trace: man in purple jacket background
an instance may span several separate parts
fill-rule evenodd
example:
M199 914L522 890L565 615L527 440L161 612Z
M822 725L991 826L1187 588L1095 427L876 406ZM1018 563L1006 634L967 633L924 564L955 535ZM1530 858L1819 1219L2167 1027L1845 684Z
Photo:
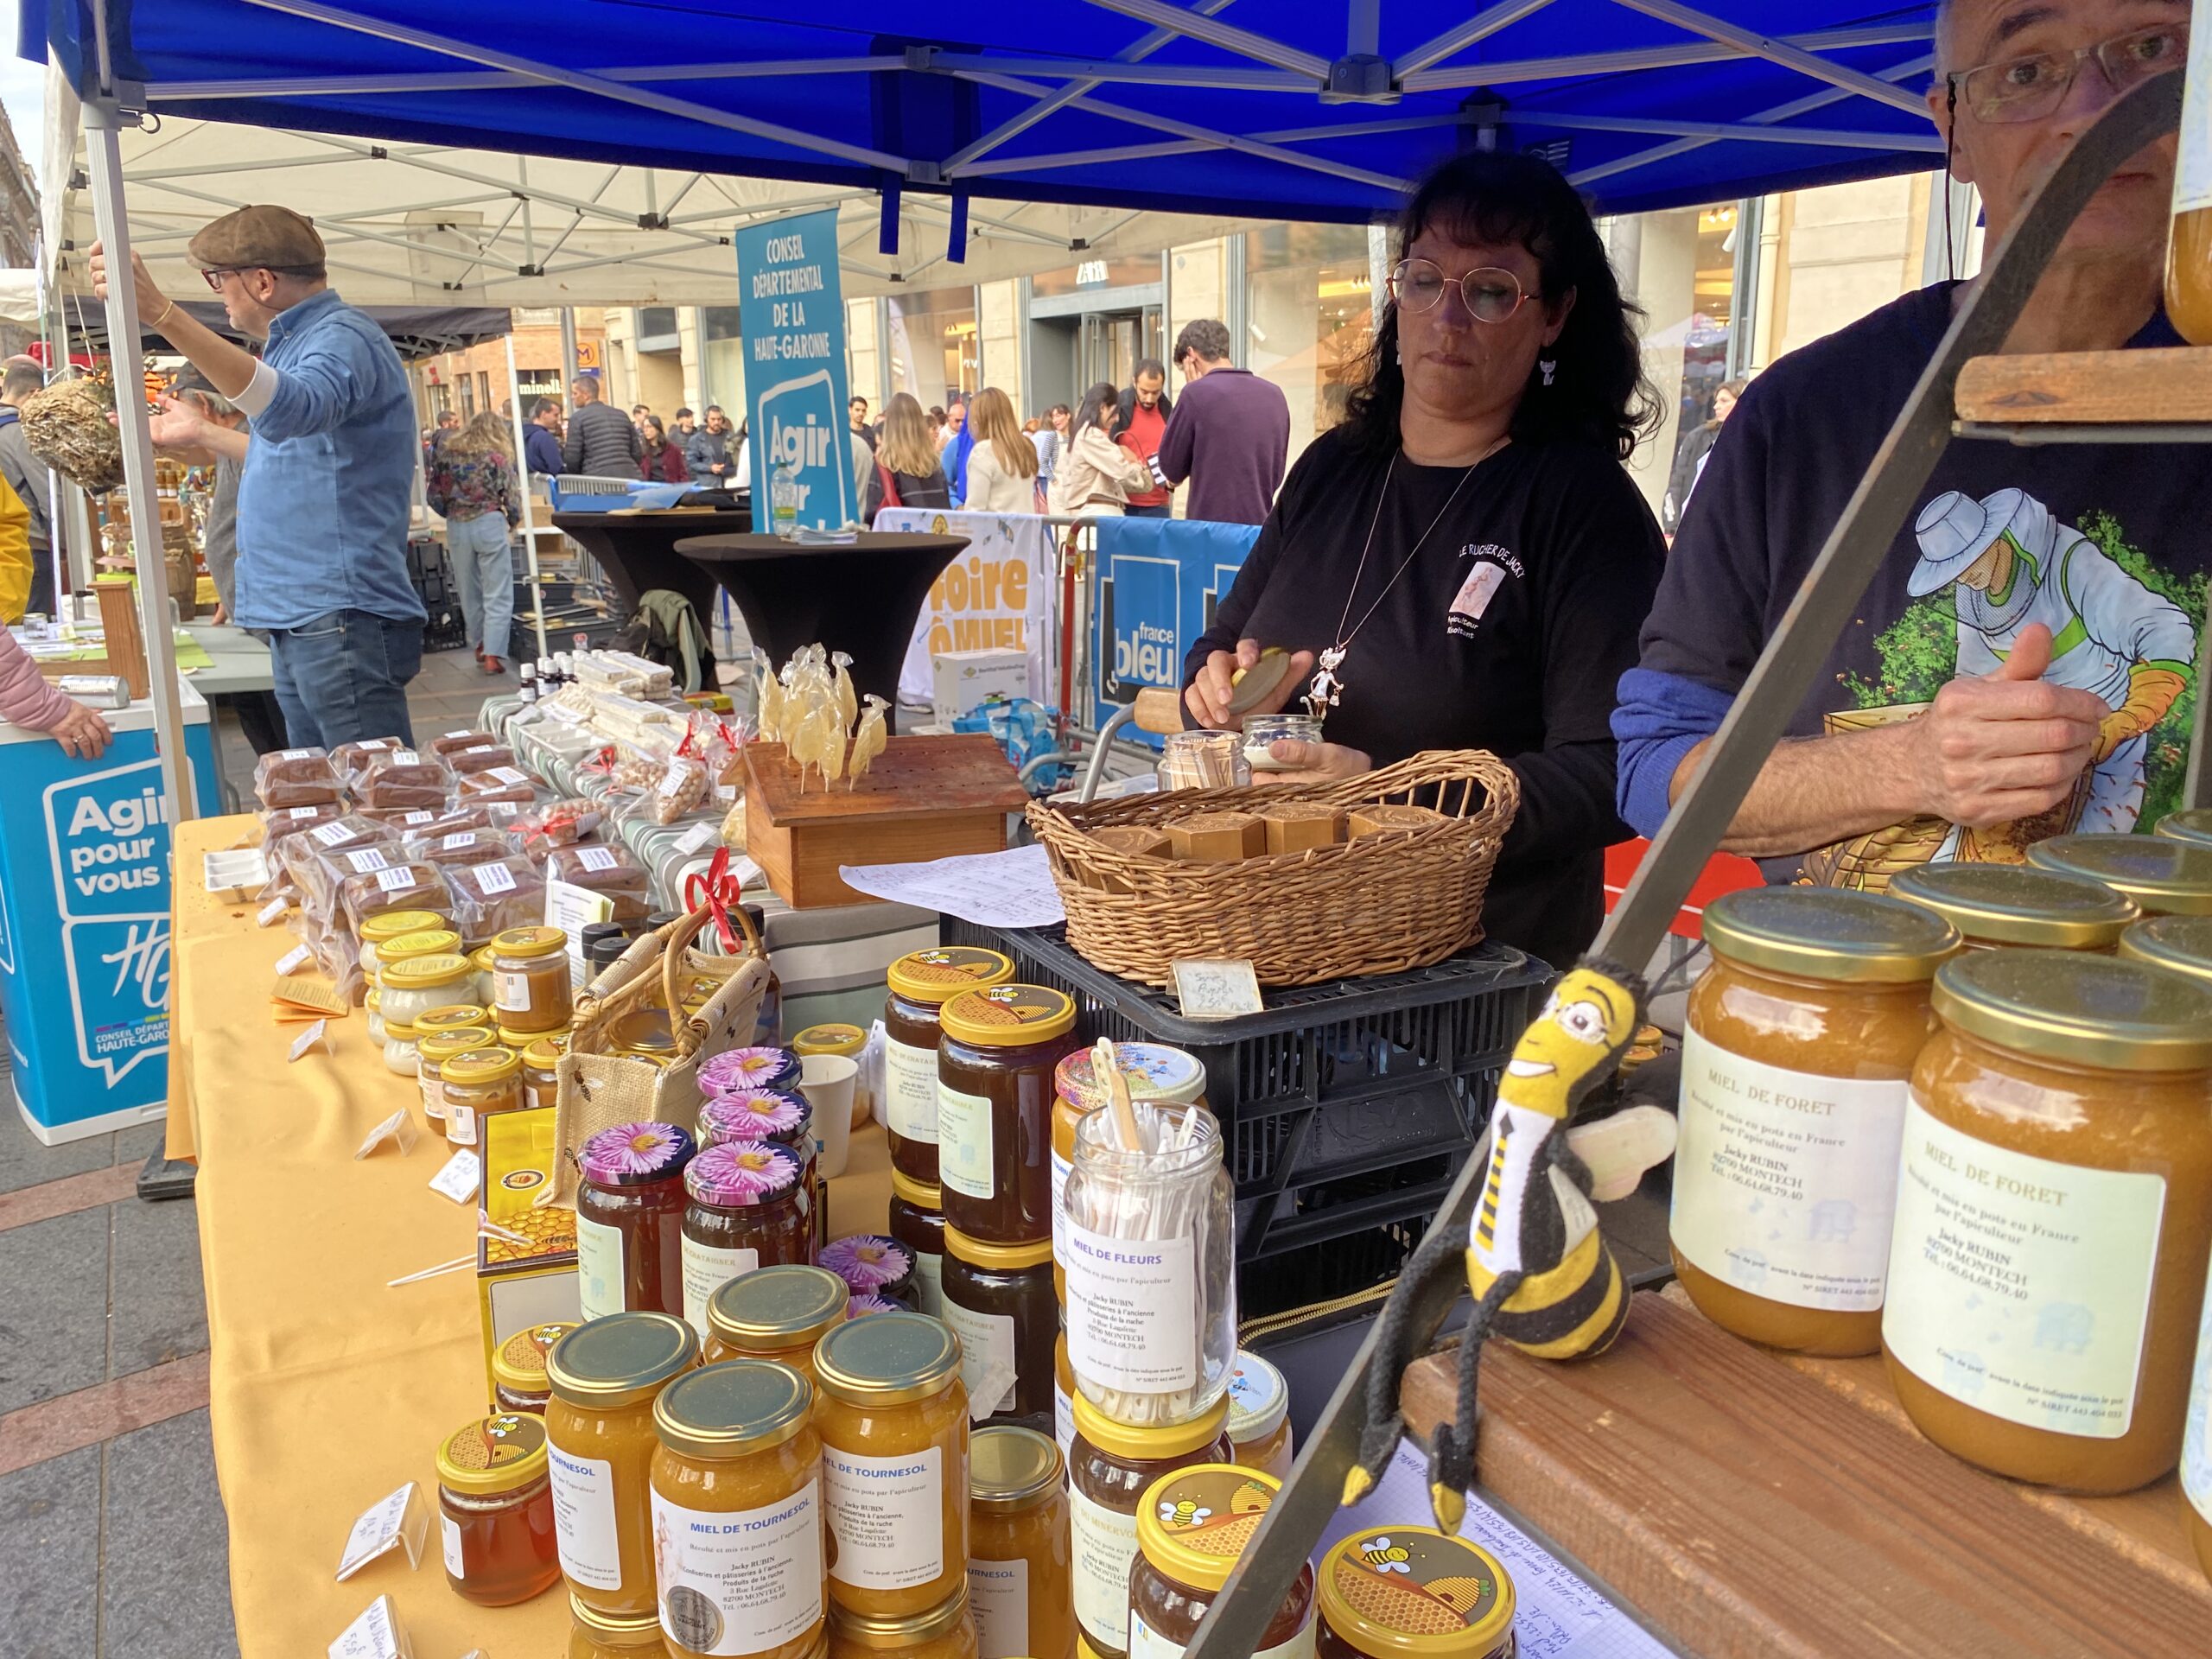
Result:
M1168 486L1191 481L1184 514L1190 519L1257 524L1265 522L1285 474L1290 426L1287 399L1279 387L1230 364L1230 331L1218 320L1201 319L1185 325L1177 340L1173 358L1186 385L1160 439L1154 474Z

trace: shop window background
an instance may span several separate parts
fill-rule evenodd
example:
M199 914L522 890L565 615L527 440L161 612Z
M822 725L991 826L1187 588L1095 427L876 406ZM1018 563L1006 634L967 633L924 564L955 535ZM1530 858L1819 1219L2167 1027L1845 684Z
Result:
M953 392L971 392L981 388L976 289L964 287L889 296L887 303L891 391L909 391L925 409L944 404Z
M1246 279L1244 365L1283 390L1290 408L1292 460L1317 435L1341 421L1360 357L1371 338L1372 308L1368 234L1364 226L1312 224L1277 224L1244 233Z
M738 307L702 307L699 313L702 397L705 402L721 405L733 429L745 422L747 404Z

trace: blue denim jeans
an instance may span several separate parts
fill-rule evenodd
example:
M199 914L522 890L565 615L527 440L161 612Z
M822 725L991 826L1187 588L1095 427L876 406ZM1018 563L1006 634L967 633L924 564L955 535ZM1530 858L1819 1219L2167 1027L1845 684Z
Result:
M1173 505L1171 502L1148 505L1129 505L1126 510L1126 517L1169 519L1173 515Z
M270 631L274 687L292 746L331 747L342 743L391 735L413 742L404 688L420 667L423 624L416 620L398 620L358 610L342 610L315 619L299 627Z
M506 658L512 625L514 586L507 522L503 513L493 512L464 520L447 520L446 538L452 573L461 597L471 645L479 646L486 657Z

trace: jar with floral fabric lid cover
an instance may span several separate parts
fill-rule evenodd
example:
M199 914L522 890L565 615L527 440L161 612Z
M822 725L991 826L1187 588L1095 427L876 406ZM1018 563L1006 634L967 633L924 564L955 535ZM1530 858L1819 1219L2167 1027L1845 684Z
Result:
M640 1122L603 1128L588 1140L580 1152L576 1207L580 1304L586 1321L623 1311L655 1311L683 1317L682 1220L687 1200L683 1174L695 1153L690 1135L673 1124Z
M839 1274L855 1294L873 1294L895 1304L920 1312L917 1267L913 1251L893 1238L857 1233L832 1241L817 1254L818 1265Z
M709 1331L709 1299L728 1281L770 1265L810 1263L813 1236L803 1205L800 1167L788 1148L766 1142L739 1141L718 1143L693 1157L683 1175L688 1200L680 1220L683 1314L704 1338Z

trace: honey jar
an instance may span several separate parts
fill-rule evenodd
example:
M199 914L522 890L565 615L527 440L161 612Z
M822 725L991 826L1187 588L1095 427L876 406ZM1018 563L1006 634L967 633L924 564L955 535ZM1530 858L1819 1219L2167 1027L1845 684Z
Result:
M2027 861L2034 867L2084 876L2100 881L2133 900L2145 916L2169 914L2212 915L2212 848L2174 837L2110 833L2063 835L2030 844Z
M916 1270L916 1289L920 1312L936 1318L942 1313L942 1280L944 1224L939 1188L912 1180L894 1168L890 1174L893 1194L888 1208L887 1227L891 1236L913 1254Z
M570 1595L571 1630L565 1659L666 1659L670 1650L664 1643L658 1612L628 1616L601 1613Z
M887 972L887 994L884 1018L886 1038L886 1121L893 1170L920 1186L937 1187L939 1183L937 1107L940 1005L961 991L1007 982L1014 975L1013 959L1000 951L947 945L907 954L893 962Z
M682 1319L660 1313L626 1313L585 1323L558 1340L548 1358L547 1376L551 1395L544 1414L560 1567L576 1599L601 1612L629 1616L651 1613L657 1608L650 1475L657 1440L652 1408L664 1384L696 1365L699 1351L696 1333Z
M1230 1411L1228 1427L1236 1464L1268 1475L1280 1482L1287 1479L1294 1460L1292 1427L1287 1417L1288 1388L1280 1370L1268 1361L1240 1348L1236 1353L1229 1389Z
M995 1245L972 1239L948 1223L945 1232L942 1318L961 1341L963 1380L971 1401L981 1402L989 1389L989 1420L1019 1421L1040 1428L1050 1422L1052 1349L1058 1328L1058 1304L1052 1283L1050 1240L1020 1245Z
M1936 978L1935 1007L1942 1026L1916 1065L1906 1118L1882 1344L1890 1376L1907 1414L1929 1440L1967 1461L2012 1478L2095 1494L2126 1491L2164 1475L2177 1460L2212 1235L2212 986L2140 963L2069 952L2011 950L1970 954L1945 964Z
M524 1412L543 1416L550 1393L546 1364L551 1350L566 1333L578 1327L574 1322L550 1322L530 1326L512 1335L493 1350L490 1363L495 1405L503 1412Z
M709 1331L708 1302L726 1281L771 1264L809 1262L812 1253L812 1235L800 1201L803 1191L798 1165L786 1148L756 1141L730 1141L712 1147L692 1158L683 1176L688 1199L680 1221L683 1313L703 1338Z
M1077 1391L1070 1356L1067 1336L1064 1328L1054 1339L1054 1439L1065 1463L1069 1458L1074 1436L1073 1402Z
M526 1104L531 1108L551 1108L557 1100L557 1066L566 1044L551 1038L535 1038L523 1046L520 1052L523 1090Z
M1692 990L1686 1010L1680 1123L1669 1234L1681 1287L1705 1315L1738 1336L1781 1348L1821 1355L1870 1354L1878 1347L1907 1080L1933 1026L1928 985L1939 963L1961 946L1958 931L1935 911L1897 899L1817 887L1758 887L1722 894L1706 908L1702 923L1713 960Z
M2118 953L2122 958L2146 963L2203 980L2212 980L2212 918L2191 916L2162 916L2142 921L2128 928L2121 937Z
M810 1419L813 1392L810 1381L785 1365L736 1359L695 1370L668 1383L654 1403L652 1418L658 1445L651 1459L651 1494L662 1630L671 1647L685 1654L748 1656L750 1659L804 1659L819 1640L824 1624L822 1445Z
M1085 1047L1068 1053L1056 1066L1052 1128L1051 1205L1056 1294L1065 1297L1065 1190L1073 1160L1078 1123L1084 1115L1108 1103L1108 1093L1094 1070L1095 1049ZM1116 1058L1133 1100L1179 1104L1204 1103L1206 1079L1203 1065L1186 1051L1162 1044L1126 1041L1115 1046Z
M1049 1240L1052 1235L1051 1139L1056 1067L1077 1041L1071 1036L1077 1013L1071 998L1057 988L1006 983L961 993L942 1005L938 1064L938 1122L940 1187L947 1225L981 1243L1010 1246Z
M442 1128L445 1125L447 1110L442 1069L447 1060L480 1050L496 1040L487 1027L459 1027L425 1033L417 1026L416 1045L418 1060L417 1077L422 1109L426 1119Z
M1128 1651L1128 1621L1130 1573L1137 1551L1137 1513L1142 1494L1159 1478L1198 1464L1229 1464L1234 1452L1226 1431L1227 1405L1225 1395L1191 1421L1162 1427L1137 1428L1114 1422L1078 1393L1073 1402L1075 1431L1068 1460L1073 1558L1074 1606L1083 1637L1101 1659L1123 1659Z
M2212 848L2212 807L2181 810L2168 814L2158 821L2154 832L2158 836Z
M839 1274L855 1295L874 1294L912 1311L921 1311L918 1287L918 1272L913 1251L894 1239L872 1235L850 1235L830 1242L817 1254L818 1265Z
M778 1264L734 1278L720 1286L708 1300L709 1334L704 1349L707 1363L740 1357L784 1363L814 1379L813 1352L821 1338L846 1320L850 1297L844 1282L825 1268L803 1264Z
M444 1126L448 1141L455 1147L475 1146L480 1140L480 1119L499 1113L520 1109L523 1104L520 1062L516 1053L505 1048L481 1046L443 1058L440 1066L440 1086L445 1110Z
M2089 878L2017 865L1984 862L1950 862L1915 866L1899 873L1890 881L1889 894L1929 909L1953 924L1969 949L2009 946L2110 951L2139 913L2133 901Z
M380 969L382 945L386 942L414 932L448 929L448 918L429 910L387 911L364 918L357 933L360 969L365 980L372 980Z
M830 1616L829 1659L870 1659L876 1654L897 1654L904 1659L977 1659L980 1646L967 1588L964 1585L943 1604L919 1613L903 1616L866 1616L834 1603Z
M822 1395L816 1418L822 1440L825 1504L834 1541L828 1592L837 1605L868 1618L900 1618L925 1612L965 1588L968 1541L969 1421L957 1341L942 1323L921 1315L893 1312L847 1321L823 1335L814 1353Z
M670 1124L643 1122L612 1127L591 1135L581 1150L575 1210L581 1308L587 1321L626 1310L650 1310L683 1317L683 1220L688 1199L683 1174L693 1156L693 1141L686 1131Z
M699 1137L702 1147L733 1141L772 1142L790 1151L801 1169L800 1189L810 1195L814 1188L817 1141L813 1133L810 1105L796 1087L747 1088L705 1097L698 1114Z
M416 1076L416 1019L433 1008L466 1003L474 973L467 958L454 952L413 957L395 962L381 972L379 1005L386 1035L386 1068L402 1075Z
M1007 1423L976 1428L971 1440L969 1591L983 1654L1070 1659L1077 1635L1072 1601L1072 1542L1063 1459L1051 1440L1030 1428Z
M493 1001L501 1030L529 1037L569 1027L572 1018L571 982L565 931L548 926L526 926L506 929L491 940Z
M662 1069L673 1063L677 1054L675 1031L665 1008L641 1008L620 1016L609 1029L607 1040L607 1053L641 1060Z
M504 1606L534 1598L560 1581L561 1571L556 1547L554 1501L549 1482L546 1434L543 1420L531 1414L499 1413L470 1422L448 1437L437 1452L438 1501L443 1560L448 1583L457 1595L480 1606Z
M1247 1467L1211 1463L1181 1469L1153 1482L1137 1507L1137 1554L1130 1574L1128 1627L1131 1659L1179 1659L1278 1493L1279 1481ZM1255 1656L1285 1659L1313 1653L1314 1576L1311 1562L1305 1565L1264 1630Z
M1403 1656L1429 1656L1435 1659L1510 1659L1515 1649L1513 1624L1516 1599L1512 1580L1497 1559L1478 1546L1428 1528L1393 1522L1357 1530L1324 1554L1316 1579L1315 1654L1322 1659L1400 1659Z
M404 934L384 942L378 950L378 976L373 982L380 991L382 969L397 962L421 956L456 954L461 949L460 935L448 928L430 928Z

